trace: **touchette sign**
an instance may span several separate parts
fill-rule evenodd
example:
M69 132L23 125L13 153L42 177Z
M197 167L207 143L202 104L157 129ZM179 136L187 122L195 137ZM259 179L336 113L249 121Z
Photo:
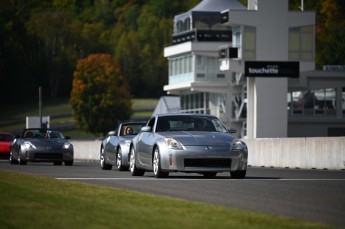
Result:
M283 77L298 78L299 76L299 62L294 62L272 61L246 61L245 64L245 76L248 77Z

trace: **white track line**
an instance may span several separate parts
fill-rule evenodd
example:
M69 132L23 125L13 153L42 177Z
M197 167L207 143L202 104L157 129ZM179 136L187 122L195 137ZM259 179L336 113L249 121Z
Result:
M162 179L150 178L56 178L54 179L63 180L105 180L134 181L155 181L159 180L174 181L200 181L207 180L207 181L211 180L216 181L223 180L230 181L228 180L235 181L345 181L345 179L291 179L287 178L277 179L249 179L251 178L245 179L230 179L232 178L226 179L207 179L199 178L201 179L189 178L166 178Z

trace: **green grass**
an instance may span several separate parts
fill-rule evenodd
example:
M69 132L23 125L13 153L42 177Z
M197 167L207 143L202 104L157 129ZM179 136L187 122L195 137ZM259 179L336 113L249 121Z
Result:
M0 119L1 123L14 120L23 119L24 117L24 122L26 116L39 116L39 106L37 101L30 99L22 103L10 104L6 105L6 109L1 109L0 114ZM71 114L71 108L68 103L68 99L64 98L49 98L43 99L42 104L42 115L52 115L59 114L57 115L66 114Z
M155 108L158 102L158 99L133 99L132 108L134 111L143 110L152 110L152 113Z
M38 105L38 101L34 100L29 100L19 104L15 104L9 105L4 109L0 109L0 131L16 132L20 132L25 126L25 122L26 116L39 116ZM72 111L71 107L67 98L43 98L42 105L42 116L50 116L51 127L54 127L54 125L62 125L66 123L76 124L72 116ZM151 116L158 102L158 99L149 99L132 99L132 105L133 113L132 118L138 119L142 121L146 121L147 117ZM78 129L68 129L63 131L65 135L71 136L72 138L87 137L95 137L91 133L87 133Z
M251 212L214 205L140 193L138 192L93 185L42 177L14 173L0 170L0 190L1 194L0 209L0 224L2 229L11 228L71 228L75 229L96 228L148 228L152 229L157 228L233 228L262 228L266 229L275 228L333 228L329 226L288 218L259 213Z

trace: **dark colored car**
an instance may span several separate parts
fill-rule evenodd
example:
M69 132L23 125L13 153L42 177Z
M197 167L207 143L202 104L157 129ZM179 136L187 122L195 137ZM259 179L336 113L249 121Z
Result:
M108 137L103 140L100 149L100 165L103 170L111 170L112 166L116 166L120 170L128 170L129 166L129 160L128 155L130 143L132 138L136 136L140 132L141 128L147 123L141 122L125 122L120 124L117 131L110 131Z
M25 165L29 162L52 162L56 165L62 165L62 163L68 166L73 165L74 157L74 152L73 145L68 141L69 137L65 137L60 131L51 129L33 128L24 129L21 135L15 138L12 144L10 156L9 160L11 164L16 164Z
M12 133L4 132L0 132L0 159L4 159L8 160L10 155L11 145L15 137Z
M179 114L166 114L156 115L149 120L147 126L143 127L138 135L132 139L130 151L130 171L133 176L140 176L144 175L145 171L153 171L155 177L164 177L168 176L170 172L175 172L198 173L202 174L206 177L214 177L217 173L224 172L230 172L232 178L244 178L247 170L248 150L247 146L244 142L232 135L230 130L226 128L222 122L216 117L211 115L195 114Z

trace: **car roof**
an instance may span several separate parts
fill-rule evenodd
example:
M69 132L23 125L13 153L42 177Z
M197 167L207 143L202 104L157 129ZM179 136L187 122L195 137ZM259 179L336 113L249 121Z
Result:
M126 125L139 124L146 124L146 122L123 122L119 124L122 125Z
M162 114L158 114L154 115L157 117L172 116L189 116L202 117L200 116L205 117L209 117L216 118L216 116L208 114L192 113L166 113Z
M26 131L29 130L35 130L46 131L50 130L48 131L57 131L61 132L59 130L47 128L26 128L22 130Z

